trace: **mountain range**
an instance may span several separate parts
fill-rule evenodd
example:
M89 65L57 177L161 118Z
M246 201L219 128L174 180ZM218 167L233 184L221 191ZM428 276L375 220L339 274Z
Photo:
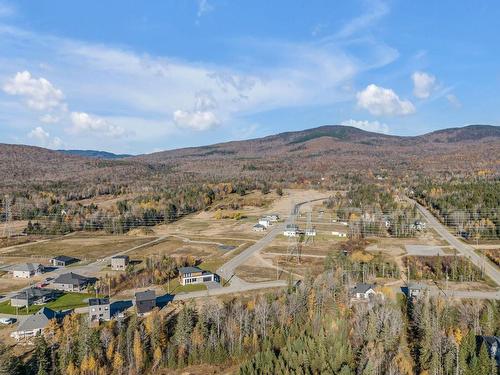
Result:
M184 180L217 181L241 178L265 179L272 175L274 179L290 181L351 173L387 171L396 175L445 173L463 175L477 174L481 170L498 176L500 168L500 127L487 125L471 125L466 127L445 129L418 136L407 137L375 133L348 126L330 125L299 131L282 133L256 139L227 142L206 146L185 148L135 156L111 154L107 152L87 150L71 150L55 151L33 146L0 144L0 189L29 184L70 184L78 182L95 182L131 185L164 181L179 182Z

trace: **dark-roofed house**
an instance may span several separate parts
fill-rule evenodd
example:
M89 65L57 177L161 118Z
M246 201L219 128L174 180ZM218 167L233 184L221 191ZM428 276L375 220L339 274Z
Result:
M79 275L72 272L66 273L61 275L54 280L53 284L54 288L61 290L72 292L80 292L87 288L87 286L95 283L96 279Z
M41 275L44 271L44 266L38 263L25 263L23 264L19 264L11 267L10 270L14 278L29 278Z
M371 296L375 295L376 293L373 284L360 283L355 286L355 287L351 289L351 298L354 300L369 300Z
M51 289L39 288L35 288L31 287L24 290L12 297L10 301L12 307L23 307L33 305L37 305L46 303L55 299L61 292Z
M55 257L50 260L51 265L55 267L65 267L71 264L75 263L79 261L79 259L73 257L62 255L60 255Z
M180 267L179 270L179 280L181 285L197 284L200 283L217 281L217 276L211 272L202 270L197 267Z
M110 307L110 303L109 298L90 298L88 302L89 304L89 317L91 322L107 321L111 319Z
M129 256L125 255L119 255L117 256L113 256L111 259L111 266L112 270L117 270L122 271L126 269L129 263Z
M478 351L484 343L491 358L495 360L498 367L500 367L500 336L476 336L476 342Z
M43 331L47 326L50 320L57 318L57 313L54 311L44 306L43 308L33 315L28 316L19 326L16 331L11 333L11 337L20 340L26 338L30 338L35 336Z
M148 290L144 291L135 293L135 300L136 310L138 315L143 316L149 314L156 306L156 296L154 290Z

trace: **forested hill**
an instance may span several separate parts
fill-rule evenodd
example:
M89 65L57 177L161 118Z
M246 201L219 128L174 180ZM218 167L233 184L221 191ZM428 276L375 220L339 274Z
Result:
M115 154L110 152L93 150L57 150L57 151L65 154L72 155L87 157L91 158L112 159L121 159L123 158L133 156L129 154Z
M101 185L136 185L142 188L159 182L179 183L185 181L224 181L245 178L254 180L290 182L315 180L347 173L365 175L369 172L400 175L431 174L475 175L479 174L500 175L498 160L500 153L500 126L476 125L442 130L415 137L403 137L370 132L347 126L332 125L294 132L288 132L257 139L230 142L200 147L187 148L125 158L119 155L90 151L73 151L59 152L31 146L0 144L0 188L22 186L30 183L43 184L82 184L86 182Z

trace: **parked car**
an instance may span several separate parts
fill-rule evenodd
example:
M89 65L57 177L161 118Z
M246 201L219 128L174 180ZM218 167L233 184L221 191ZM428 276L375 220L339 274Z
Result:
M0 318L0 324L6 325L10 325L15 323L16 321L16 319L14 318Z

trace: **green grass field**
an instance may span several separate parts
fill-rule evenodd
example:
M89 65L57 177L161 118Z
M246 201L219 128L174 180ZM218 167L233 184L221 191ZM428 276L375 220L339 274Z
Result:
M0 313L16 315L16 309L19 315L33 314L40 310L44 306L56 311L61 310L73 309L79 307L83 307L87 305L86 300L94 296L93 294L81 293L66 293L60 297L56 300L43 305L30 305L27 312L25 307L21 307L17 308L10 305L10 301L7 301L0 304Z

